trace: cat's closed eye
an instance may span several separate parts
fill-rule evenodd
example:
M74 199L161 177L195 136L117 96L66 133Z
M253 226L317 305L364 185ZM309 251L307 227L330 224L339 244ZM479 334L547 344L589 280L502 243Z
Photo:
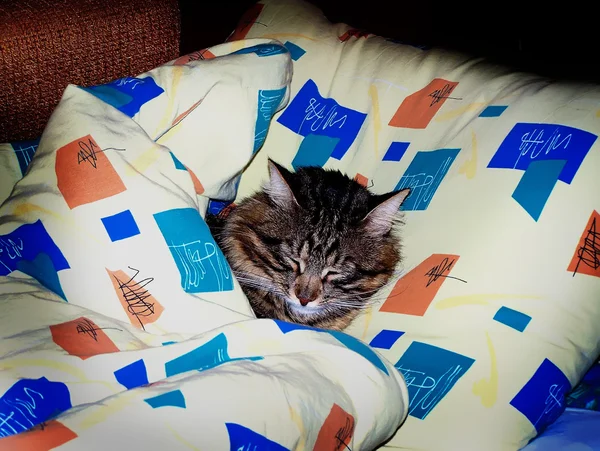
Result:
M296 273L301 274L304 272L306 265L303 259L299 258L288 258L288 260L294 272L298 272Z
M341 273L335 269L331 268L325 268L321 274L321 278L323 281L330 282L337 279L341 277Z

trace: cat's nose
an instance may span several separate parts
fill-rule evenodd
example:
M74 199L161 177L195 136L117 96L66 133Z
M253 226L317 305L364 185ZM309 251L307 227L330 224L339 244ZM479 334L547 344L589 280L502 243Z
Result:
M302 306L306 306L308 303L312 302L312 300L307 298L302 297L298 297L298 299L300 303Z

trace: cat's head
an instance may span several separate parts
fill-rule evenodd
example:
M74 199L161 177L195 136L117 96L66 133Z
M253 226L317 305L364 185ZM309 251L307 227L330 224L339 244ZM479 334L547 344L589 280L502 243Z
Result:
M223 244L235 274L243 287L257 293L251 301L255 310L304 324L344 328L368 304L369 300L391 278L400 259L400 241L394 226L398 221L398 210L409 193L408 189L381 195L374 194L360 184L337 171L326 170L316 167L303 167L293 173L269 160L269 179L262 191L246 199L233 209L228 217ZM260 305L263 296L270 305Z

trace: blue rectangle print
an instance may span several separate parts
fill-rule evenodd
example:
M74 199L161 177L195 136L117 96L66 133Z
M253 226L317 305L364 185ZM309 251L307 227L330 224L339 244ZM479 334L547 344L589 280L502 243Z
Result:
M493 319L520 332L523 332L531 320L531 317L525 314L515 310L502 306L496 313Z
M277 121L294 132L302 136L306 136L310 134L327 136L333 138L339 138L339 142L333 151L330 157L341 160L356 138L364 122L367 115L340 105L334 99L322 97L314 81L310 78L300 90L281 115Z
M567 162L564 160L534 160L530 164L523 175L512 196L527 212L534 220L538 220L547 201L548 200L562 170Z
M536 371L532 377L511 401L510 404L525 416L533 425L538 433L542 432L546 427L554 422L564 410L566 406L566 396L571 389L571 385L569 381L562 371L553 363L549 360L545 359Z
M479 117L498 117L506 110L508 106L493 105L489 105L480 113Z
M411 193L400 209L408 211L411 210L426 210L439 186L446 175L459 152L461 149L441 149L432 151L418 151L402 177L396 186L396 190L407 188L411 188Z
M12 232L5 235L0 235L0 276L5 276L18 269L18 263L23 260L34 261L38 254L45 253L51 261L55 271L61 271L70 267L61 251L51 238L40 220L30 224L25 224L20 226Z
M256 153L263 144L266 138L270 122L274 114L279 110L287 88L284 88L272 90L258 90L258 106L257 117L255 125L255 135L253 152Z
M225 423L229 437L230 447L230 451L289 451L288 449L260 434L244 426L234 423Z
M389 147L384 156L382 161L392 161L399 162L405 153L410 144L411 143L405 142L392 142Z
M208 369L213 368L231 360L228 354L228 343L225 335L221 333L206 343L176 358L165 363L165 372L167 377L169 377L189 371L195 370L202 371Z
M113 373L117 381L122 385L128 389L132 389L149 383L146 366L143 359L139 359L117 370Z
M40 139L35 140L27 141L21 141L10 143L14 151L18 161L20 170L22 175L24 176L29 165L39 145Z
M526 170L532 161L541 160L563 160L567 161L559 177L561 181L570 184L589 150L596 140L597 136L589 132L572 127L554 124L528 123L517 123L507 135L488 164L488 168L500 168Z
M339 138L334 138L318 135L310 134L304 137L296 154L292 162L292 165L295 171L300 167L313 166L323 167L331 155L334 149L339 142Z
M136 222L130 210L125 210L121 212L107 217L101 218L101 220L112 242L129 238L136 235L140 234L140 231Z
M157 97L164 92L163 88L157 85L153 78L148 76L143 78L124 77L103 85L87 87L82 88L109 104L113 106L128 116L133 117L145 103Z
M233 282L231 270L222 252L214 240L208 227L196 209L190 208L168 210L154 215L155 220L166 242L181 275L181 285L184 290L191 293L229 291L233 290Z
M371 340L370 345L371 347L383 349L390 349L403 334L404 336L404 332L400 331L391 330L383 329Z
M224 201L214 200L210 199L208 204L207 213L209 213L213 215L217 215L228 206L232 204L234 202L230 201Z
M206 343L187 353L165 363L165 372L167 377L194 370L203 371L213 368L228 362L244 360L256 361L262 359L262 356L256 356L236 358L231 358L228 353L228 343L226 335L221 333Z
M410 402L409 407L409 415L423 420L429 414L473 364L474 359L438 347L415 341L409 347L398 361L395 366L404 376L408 389Z
M144 401L154 409L169 406L173 407L186 408L186 403L185 398L183 394L180 390L174 390L153 397L144 399Z
M21 379L14 383L0 398L0 439L23 432L37 425L53 418L72 407L69 389L64 383L51 381L44 377L37 379Z
M295 61L296 61L303 56L306 52L306 51L297 45L289 41L285 41L284 45L288 50L290 52L291 58Z

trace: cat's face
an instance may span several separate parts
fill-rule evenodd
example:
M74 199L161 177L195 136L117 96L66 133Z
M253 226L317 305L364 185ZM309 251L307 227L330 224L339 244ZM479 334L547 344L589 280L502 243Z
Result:
M311 228L310 220L303 220L299 215L286 220L286 227L279 230L298 231L295 235L289 234L286 238L284 233L272 233L271 237L281 241L279 245L271 245L265 251L271 254L277 262L275 265L254 264L252 270L261 272L273 282L275 293L282 303L284 309L294 320L302 322L323 317L339 317L358 312L367 306L369 298L389 280L399 259L398 247L390 243L380 242L361 235L361 231L358 227L345 230L316 230ZM263 224L257 232L266 232L265 228L275 224Z
M224 230L223 248L238 280L247 293L255 311L260 316L274 317L314 326L342 329L366 306L380 288L389 281L400 258L400 242L391 229L395 216L408 191L389 196L376 196L354 181L336 172L329 172L319 168L304 168L293 174L270 162L270 181L263 191L243 201L231 212Z

